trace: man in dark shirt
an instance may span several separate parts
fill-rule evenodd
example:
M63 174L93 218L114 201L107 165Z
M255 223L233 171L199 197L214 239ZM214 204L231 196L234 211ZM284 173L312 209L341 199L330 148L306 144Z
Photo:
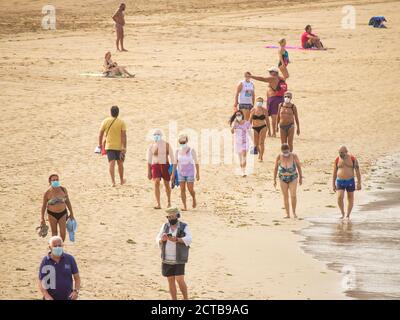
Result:
M42 260L39 270L39 288L44 300L76 300L78 297L80 286L80 278L76 262L73 256L63 252L63 240L58 236L54 236L50 238L49 243L50 252ZM75 288L73 288L73 282L75 282Z

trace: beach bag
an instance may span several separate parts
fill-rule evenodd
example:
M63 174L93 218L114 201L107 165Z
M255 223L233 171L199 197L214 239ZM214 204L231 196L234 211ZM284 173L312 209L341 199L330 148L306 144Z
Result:
M106 151L105 146L107 137L110 129L113 124L117 118L115 118L112 122L108 128L103 142L101 146L101 153L102 155L106 155Z

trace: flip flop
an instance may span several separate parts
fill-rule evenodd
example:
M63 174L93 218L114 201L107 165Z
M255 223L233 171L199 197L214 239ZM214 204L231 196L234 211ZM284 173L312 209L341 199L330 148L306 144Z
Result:
M49 227L46 225L42 225L36 228L36 232L37 232L39 236L45 238L47 236Z

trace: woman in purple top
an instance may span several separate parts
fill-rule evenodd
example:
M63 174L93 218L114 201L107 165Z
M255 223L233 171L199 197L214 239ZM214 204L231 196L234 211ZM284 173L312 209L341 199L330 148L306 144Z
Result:
M176 163L173 168L172 173L171 180L174 184L175 176L174 174L177 167L178 179L180 186L181 193L181 197L183 205L182 211L187 211L186 196L186 185L192 198L192 207L196 209L196 198L194 188L195 174L197 182L200 179L199 166L196 153L194 149L188 146L188 136L184 134L181 134L178 139L180 149L176 151Z
M242 110L237 110L232 116L229 122L231 127L231 131L234 135L235 139L235 150L239 157L240 166L241 168L243 178L246 176L246 161L247 153L249 149L249 137L250 133L251 125L250 121L245 120Z

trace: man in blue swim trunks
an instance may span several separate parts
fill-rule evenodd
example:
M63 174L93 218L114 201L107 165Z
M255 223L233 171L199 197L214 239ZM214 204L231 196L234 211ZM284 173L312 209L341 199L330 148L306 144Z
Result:
M338 198L338 205L340 209L342 214L341 219L345 218L344 203L344 195L347 190L347 199L348 201L346 218L349 219L353 207L354 201L354 190L361 190L361 176L358 162L356 158L352 155L348 153L346 146L341 146L339 149L339 155L336 159L334 164L333 177L333 191L337 192ZM357 177L357 184L355 181L354 175L358 176Z

